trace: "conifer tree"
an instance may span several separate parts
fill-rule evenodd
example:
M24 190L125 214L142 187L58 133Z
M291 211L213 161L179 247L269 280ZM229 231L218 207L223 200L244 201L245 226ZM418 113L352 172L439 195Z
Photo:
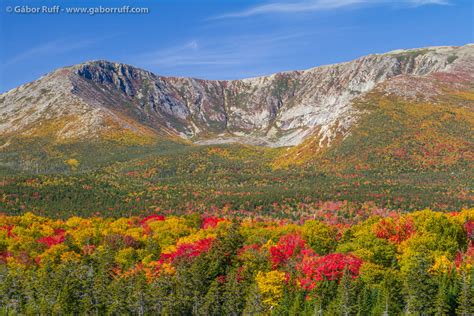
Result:
M124 314L128 313L127 304L126 305L128 295L126 279L122 278L117 278L110 283L108 287L108 291L110 295L109 305L107 307L107 314Z
M225 315L241 315L242 311L244 307L245 299L245 293L244 289L243 282L238 280L238 274L236 270L232 270L227 276L226 281L223 292L223 303L222 310Z
M464 316L471 315L474 313L474 306L473 302L474 296L474 291L471 282L473 276L468 274L468 272L464 269L460 272L459 289L459 293L457 299L458 306L456 310L456 314Z
M200 315L218 316L223 314L222 311L222 291L220 283L215 279L210 285L207 294L205 295L203 305L200 307L199 312Z
M252 285L246 297L245 306L244 310L243 311L243 315L255 315L262 314L264 311L264 306L262 302L261 296L259 292L258 288L256 284L252 284Z
M304 300L303 293L299 291L292 295L291 291L286 293L285 298L289 298L289 299L286 305L289 305L288 314L291 315L297 315L301 314L301 311ZM284 299L284 303L288 300Z
M147 286L147 282L145 277L143 273L140 273L129 278L127 283L128 287L127 306L128 304L129 309L132 314L141 316L147 314L150 304L151 299L148 295Z
M343 275L341 279L337 288L336 297L331 303L330 309L330 313L335 313L346 316L354 314L357 309L357 288L355 283L352 279L351 275L348 269L345 267Z
M438 277L438 288L435 301L435 311L436 315L446 315L448 314L450 310L449 299L449 276L446 274L448 273L444 273Z
M373 302L374 298L374 292L370 287L365 284L363 284L359 292L359 294L357 300L357 314L360 315L368 315L372 309Z
M431 262L424 253L417 253L411 260L408 270L405 277L404 292L406 296L406 313L431 313L433 310L433 299L436 295L436 288L431 276L428 271L431 266Z
M337 291L338 285L336 281L332 281L325 279L319 282L317 286L313 291L314 303L314 310L316 315L322 315L326 313L329 306L332 302L334 295Z
M379 295L378 306L379 304L383 315L389 315L398 314L402 311L403 307L403 300L401 287L401 276L395 269L389 269L384 274L384 278L381 284L381 287Z

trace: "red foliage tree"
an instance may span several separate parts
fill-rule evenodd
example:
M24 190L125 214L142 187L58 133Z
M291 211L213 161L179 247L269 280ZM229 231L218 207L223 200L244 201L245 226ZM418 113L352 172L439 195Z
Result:
M142 226L144 234L148 235L149 234L151 233L151 229L148 224L149 222L158 221L163 221L165 220L165 216L156 214L152 214L140 220L139 224Z
M167 263L174 263L182 259L190 259L198 256L203 253L208 251L212 245L214 238L207 238L198 241L194 243L187 243L179 245L177 249L174 252L161 255L158 261L160 264Z
M154 214L151 215L146 217L141 220L140 223L142 226L147 224L148 222L153 221L164 221L165 219L166 218L162 215Z
M320 257L315 255L305 256L298 268L298 269L301 274L299 281L300 285L305 289L310 290L316 286L318 282L325 280L340 280L343 274L346 268L354 279L359 275L359 270L363 262L361 259L351 254L346 254L335 253Z
M202 229L206 229L216 227L219 222L225 221L225 219L212 216L204 216L202 219L201 227Z
M15 237L15 234L11 231L13 230L15 226L13 225L5 225L0 227L0 230L3 230L7 232L7 237L10 238Z
M45 245L49 248L53 246L64 242L65 238L65 230L60 228L54 230L54 234L52 235L43 237L38 239L37 242Z
M248 252L256 252L260 250L261 249L261 245L256 243L253 244L244 246L237 251L237 255L240 256Z
M375 233L377 237L388 240L394 243L398 244L407 239L416 232L415 226L411 217L406 217L402 218L390 219L392 218L383 219L378 223L375 229Z
M295 258L302 253L303 250L307 250L306 247L306 243L299 234L291 234L282 236L276 245L270 248L270 258L272 263L273 269L286 264L291 258Z
M455 259L454 258L454 262L457 268L461 267L463 263L467 264L474 265L474 247L473 243L470 243L465 253L459 251Z
M465 224L465 228L467 235L468 240L472 243L474 243L474 220L468 220Z
M2 251L4 252L0 252L0 263L6 263L8 258L11 257L12 257L12 253L8 251Z

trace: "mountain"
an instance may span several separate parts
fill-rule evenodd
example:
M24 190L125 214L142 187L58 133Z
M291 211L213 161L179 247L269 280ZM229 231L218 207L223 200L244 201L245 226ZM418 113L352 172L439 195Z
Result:
M140 141L168 135L203 144L234 141L275 147L300 145L307 137L317 135L320 142L330 144L338 134L344 137L356 122L360 112L353 106L354 100L384 83L386 92L408 97L433 93L431 83L443 74L458 76L459 82L472 82L474 50L473 44L460 47L439 47L391 52L386 54L366 56L350 62L314 68L309 70L285 72L265 77L230 81L217 81L186 78L161 77L132 66L104 61L89 62L57 70L37 80L0 95L0 135L5 138L11 135L34 136L49 135L60 141L70 141L77 139L105 137L122 139L128 137Z
M29 210L54 216L58 214L93 214L94 209L123 216L143 209L147 214L157 208L183 212L219 208L282 216L310 215L315 207L334 200L347 206L347 210L377 206L393 209L411 210L424 208L457 210L473 206L472 188L474 153L474 44L460 47L435 47L398 51L363 57L350 62L244 80L218 81L183 78L161 77L131 66L103 61L90 62L61 69L0 95L0 211L15 215Z
M163 77L128 65L103 61L94 61L59 69L36 80L0 95L0 150L3 165L10 166L21 161L56 159L61 165L66 151L73 150L72 156L90 153L92 147L98 156L108 157L165 141L176 143L206 145L230 143L239 143L269 147L291 147L276 154L273 167L278 168L301 164L315 164L319 166L349 165L360 167L371 160L381 167L380 162L410 163L411 168L441 166L469 162L472 157L472 149L474 62L474 45L470 44L460 47L432 47L369 55L349 62L319 67L303 71L290 71L264 77L227 81L218 81L187 78Z

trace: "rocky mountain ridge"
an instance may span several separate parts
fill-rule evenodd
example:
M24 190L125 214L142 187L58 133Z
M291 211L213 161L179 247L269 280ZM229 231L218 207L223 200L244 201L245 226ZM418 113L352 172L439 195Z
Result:
M226 81L186 78L164 77L128 65L103 61L89 62L57 70L35 81L9 91L0 95L0 137L7 139L13 135L32 136L50 135L61 141L99 138L119 130L139 137L178 137L200 144L238 142L275 147L299 145L309 136L318 137L320 146L329 145L336 136L345 137L361 115L352 102L378 86L384 85L384 91L406 97L427 98L434 91L423 86L436 79L432 76L449 75L453 84L474 81L474 44L460 47L434 47L365 56L349 62L313 68L308 70L285 72L263 77Z

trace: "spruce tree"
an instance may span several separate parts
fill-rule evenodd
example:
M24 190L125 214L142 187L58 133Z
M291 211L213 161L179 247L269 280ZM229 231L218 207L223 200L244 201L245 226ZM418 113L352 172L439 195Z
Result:
M383 282L382 280L380 292L378 293L379 297L377 306L379 305L383 315L389 315L398 314L402 311L403 307L402 287L401 282L401 277L395 269L390 269L385 272Z
M209 258L209 268L207 272L209 278L213 279L220 275L225 275L230 271L228 271L232 264L233 259L238 249L242 248L243 241L243 237L239 231L239 226L237 222L233 222L227 230L225 234L218 236L208 254L205 255Z
M215 279L210 285L207 293L204 298L204 301L202 305L199 310L199 315L204 315L215 316L222 315L222 293L221 284Z
M363 284L361 290L360 288L359 294L357 300L357 314L360 315L368 315L372 309L373 301L374 297L373 290L369 285Z
M238 280L238 274L236 270L232 270L227 276L226 282L224 286L223 295L223 304L222 308L223 314L228 315L241 315L244 307L245 301L245 294L244 287L242 282Z
M337 288L337 294L335 300L331 304L331 313L338 313L336 314L347 316L355 313L357 309L357 288L355 283L352 278L350 273L347 268L346 268L341 279Z
M303 293L299 292L298 292L294 294L292 298L293 298L292 302L288 302L292 305L289 306L288 314L291 315L297 315L301 314L302 304L304 301Z
M404 292L406 296L406 313L411 313L428 314L433 312L434 303L433 299L436 295L436 287L428 271L431 266L431 262L425 254L419 253L413 257L405 277Z
M332 302L331 300L334 298L334 295L337 291L338 285L336 281L332 280L330 281L326 279L318 283L317 287L313 290L315 299L315 309L314 313L317 315L322 315L326 313L326 310Z
M245 307L243 313L243 315L258 315L263 313L264 311L264 306L262 302L261 297L256 284L253 284L249 290L249 291L246 298Z
M448 287L449 287L449 276L446 274L442 274L442 275L438 277L438 289L435 301L435 311L436 315L447 315L450 311Z
M141 316L147 314L150 304L151 299L148 295L148 291L147 290L148 286L146 278L143 273L139 273L128 278L127 287L128 287L127 304L130 311L133 315L137 315Z
M472 284L471 285L472 276L473 275L469 276L467 270L463 269L460 274L459 287L460 285L459 292L457 299L458 306L456 310L456 314L464 316L471 315L474 313L474 306L473 302L474 296Z

